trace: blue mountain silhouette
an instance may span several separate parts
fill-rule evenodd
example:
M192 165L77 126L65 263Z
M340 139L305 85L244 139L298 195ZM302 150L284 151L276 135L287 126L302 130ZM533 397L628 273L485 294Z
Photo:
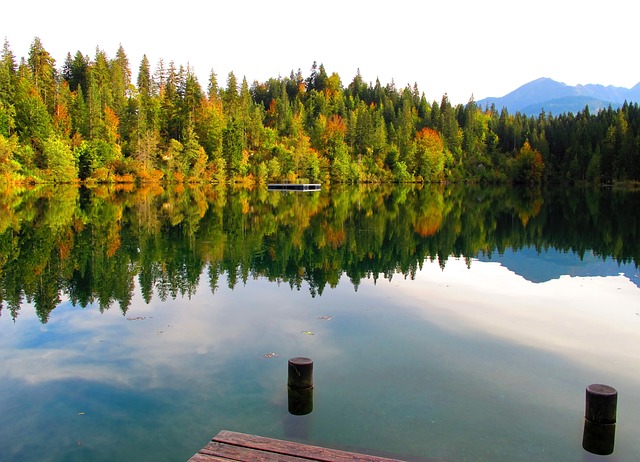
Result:
M504 107L512 114L518 112L528 115L538 116L543 110L548 114L558 115L569 112L576 113L583 110L588 104L590 112L596 112L610 106L614 109L623 105L625 101L630 102L640 102L640 82L630 89L621 87L607 86L592 84L571 86L553 80L549 78L539 78L522 86L502 97L491 97L480 100L476 103L482 108L494 106L499 111Z

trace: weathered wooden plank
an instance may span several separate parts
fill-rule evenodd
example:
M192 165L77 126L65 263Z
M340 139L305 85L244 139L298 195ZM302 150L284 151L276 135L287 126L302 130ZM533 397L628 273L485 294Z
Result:
M212 441L199 452L209 456L222 458L222 460L226 460L260 462L308 462L308 459L301 458L275 452L267 451L246 447Z
M305 459L324 462L402 462L397 459L392 459L343 451L298 443L223 430L213 438L213 442L217 442L237 446L285 455L293 456Z
M190 458L188 462L229 462L230 459L218 457L206 454L196 453L198 454L196 454Z

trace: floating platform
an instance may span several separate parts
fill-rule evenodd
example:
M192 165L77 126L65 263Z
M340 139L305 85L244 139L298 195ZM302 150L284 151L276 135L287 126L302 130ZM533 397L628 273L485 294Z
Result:
M188 462L217 462L232 461L251 462L255 461L286 462L322 461L327 462L403 462L397 459L392 459L355 453L325 448L281 440L222 430L207 445L191 458Z
M305 183L295 184L297 183L273 183L268 185L268 190L280 190L303 191L319 191L321 188L321 184Z

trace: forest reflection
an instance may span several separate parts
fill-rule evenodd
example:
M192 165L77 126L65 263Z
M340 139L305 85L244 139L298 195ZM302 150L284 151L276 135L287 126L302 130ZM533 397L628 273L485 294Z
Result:
M363 278L390 278L397 273L412 278L425 260L437 260L443 269L451 256L470 260L480 253L489 254L530 247L575 252L581 256L587 252L622 263L640 264L640 244L637 206L640 193L607 189L567 189L539 190L469 185L400 186L376 185L325 188L321 192L287 193L227 187L141 186L80 188L63 184L54 188L14 189L0 193L0 303L15 321L24 302L33 303L40 321L45 324L64 296L83 308L94 303L102 310L117 305L125 314L131 305L136 280L147 304L155 295L162 300L194 294L204 276L214 294L222 274L230 287L256 277L289 284L295 290L307 284L312 296L321 295L327 286L334 287L345 274L356 288Z

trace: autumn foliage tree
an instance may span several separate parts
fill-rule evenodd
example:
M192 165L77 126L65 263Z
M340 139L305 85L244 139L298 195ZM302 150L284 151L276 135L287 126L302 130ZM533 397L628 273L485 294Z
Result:
M438 182L444 180L444 169L446 154L444 144L438 132L433 129L425 127L417 133L415 138L416 148L415 154L416 170L416 174L422 181L429 182Z
M544 169L544 163L540 152L532 148L527 140L518 152L512 164L512 178L514 182L523 184L527 183L534 184L540 183L543 177Z

